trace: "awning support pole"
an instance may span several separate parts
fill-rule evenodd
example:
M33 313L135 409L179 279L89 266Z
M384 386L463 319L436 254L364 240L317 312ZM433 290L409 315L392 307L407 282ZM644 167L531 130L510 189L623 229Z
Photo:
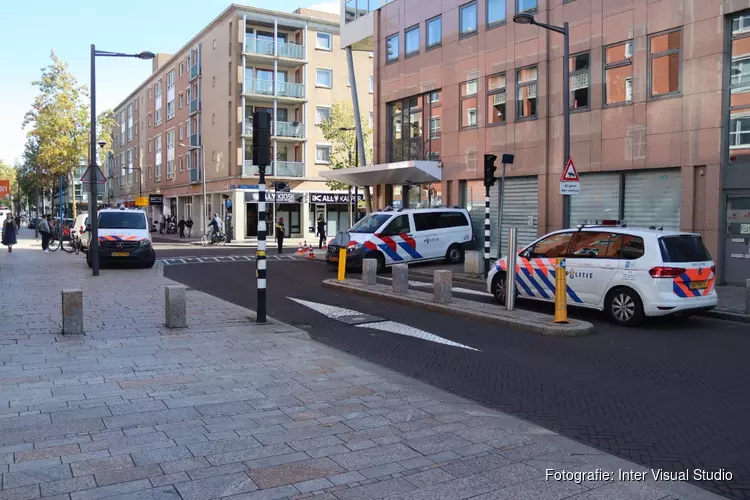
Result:
M367 166L367 160L365 150L365 146L358 99L353 57L351 45L346 50L351 88L353 108L355 123L357 148L359 160L359 166ZM367 213L372 212L372 201L369 186L364 186L365 202Z

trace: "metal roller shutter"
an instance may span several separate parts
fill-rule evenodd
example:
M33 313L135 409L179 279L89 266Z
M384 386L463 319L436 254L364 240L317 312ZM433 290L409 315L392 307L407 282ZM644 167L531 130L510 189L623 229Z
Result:
M485 207L485 189L482 181L468 181L466 189L466 207L470 214L472 226L475 238L474 243L474 249L481 252L483 256L484 248L484 229Z
M624 220L629 227L646 227L654 226L672 230L680 230L681 192L681 184L680 169L667 169L665 170L630 172L625 174L624 205Z
M492 229L491 254L494 257L498 255L498 235L501 230L501 256L507 255L507 247L508 229L514 226L517 230L517 241L519 248L527 245L537 239L538 205L538 177L507 177L504 191L505 199L503 206L503 217L502 226L499 225L499 198L500 184L499 180L492 188L490 193L491 205L491 225Z
M571 196L570 209L570 226L574 227L586 220L620 219L620 173L607 173L605 174L580 174L580 193Z

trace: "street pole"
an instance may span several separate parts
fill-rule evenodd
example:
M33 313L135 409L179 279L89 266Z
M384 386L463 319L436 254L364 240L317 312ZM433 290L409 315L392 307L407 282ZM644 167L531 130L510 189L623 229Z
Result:
M35 239L38 239L39 231L38 224L39 226L39 189L37 185L35 188L35 195L36 199L35 206L35 222L34 227L35 235ZM37 181L38 183L38 178Z
M487 277L489 272L490 258L491 234L490 200L490 186L486 185L485 188L485 213L484 236L484 276Z
M566 21L563 26L564 45L563 64L563 133L564 137L563 170L570 156L570 79L569 75L570 55L569 25ZM565 229L570 226L570 204L571 202L570 195L563 195L563 216L562 227Z
M358 215L358 186L355 186L354 195L354 207L355 207L353 211L354 215ZM359 161L358 140L355 135L355 166L359 168ZM350 216L350 228L354 223ZM350 197L350 205L352 205L351 195Z
M206 182L206 175L207 173L205 161L205 157L203 153L203 148L202 144L198 146L198 160L201 161L203 166L202 171L202 191L203 203L204 223L204 227L207 227L210 216L207 203Z
M270 144L271 132L271 118L269 113L256 111L253 115L253 164L258 165L259 171L259 183L258 188L259 192L258 209L258 245L256 253L257 295L257 323L266 323L267 279L267 248L266 235L267 231L266 214L266 167L271 164Z
M89 248L89 252L91 257L93 276L99 276L99 251L97 205L97 173L98 167L96 159L96 98L95 75L95 58L96 52L95 45L91 43L90 66L91 75L90 92L90 159L89 163L90 183L89 218L91 225L91 240Z
M499 205L498 226L499 226L498 233L499 237L498 248L498 259L502 259L502 241L503 219L504 197L505 180L506 172L506 164L502 163L501 183L500 188L500 201Z
M59 178L59 229L58 227L60 242L61 247L63 243L63 178L62 174Z

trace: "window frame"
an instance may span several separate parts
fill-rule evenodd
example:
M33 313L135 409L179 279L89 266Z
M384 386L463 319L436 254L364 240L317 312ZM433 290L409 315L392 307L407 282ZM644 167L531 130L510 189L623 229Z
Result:
M559 258L557 257L565 258L569 254L572 242L573 242L576 235L577 230L567 230L546 235L529 245L519 252L519 255L527 255L523 258L541 258L536 256L535 250L538 244L554 237L563 236L568 236L569 238L564 252L559 255L551 257L544 255L543 258Z
M464 39L476 35L478 32L478 6L476 0L473 0L460 6L458 10L459 16L459 39ZM475 20L474 18L475 29L471 31L464 32L462 26L462 19L464 11L471 7L475 7Z
M679 27L648 35L647 40L647 93L649 100L677 97L682 96L683 66L683 62L682 45L684 41L684 34L681 26ZM678 57L678 83L677 90L666 93L658 94L654 95L652 86L653 66L654 59L671 56L676 54ZM654 54L651 53L651 42L653 38L670 34L673 33L680 33L680 44L678 49L674 49L668 50ZM730 55L730 71L731 69L731 53Z
M317 143L316 145L315 164L324 165L331 165L331 157L333 153L333 149L331 144L325 143ZM327 148L329 152L327 161L323 160L319 160L318 157L317 152L319 148Z
M333 51L333 34L319 31L316 34L316 50L319 50L331 52ZM320 46L318 42L320 35L325 35L328 39L329 47Z
M485 0L485 15L486 29L488 30L500 26L507 24L507 0L498 0L504 2L503 18L498 21L490 22L489 15L490 10L489 5L492 0ZM499 1L495 0L493 1Z
M515 0L515 3L514 10L516 14L526 13L530 13L532 14L538 12L539 7L538 3L539 4L538 0L535 0L535 7L534 7L530 9L520 10L520 7L519 2L521 2L524 0Z
M319 88L323 88L330 89L333 87L333 70L330 68L326 68L316 67L316 72L315 87ZM318 76L320 71L328 72L330 76L330 84L326 85L320 84L318 80Z
M409 27L404 30L404 59L418 55L420 53L421 35L419 32L420 28L420 24L418 23ZM408 35L416 31L417 33L417 47L415 51L409 52L407 49Z
M331 113L332 107L328 105L316 105L315 110L315 123L316 125L320 125L324 122L322 121L318 121L318 109L326 109L328 112L328 119L330 119L330 115Z
M607 45L602 47L602 79L603 92L602 99L603 108L629 105L633 105L632 94L633 62L632 45L635 41L632 39L628 39L623 41ZM619 67L630 66L631 70L630 78L631 84L631 99L632 100L612 103L607 103L607 85L606 74L607 70L621 68ZM619 46L620 45L625 45L625 52L626 54L630 53L630 57L624 60L611 63L607 63L606 58L607 50L611 48ZM630 50L626 49L630 43Z
M413 227L411 217L409 217L409 214L398 214L392 218L387 222L383 228L382 232L380 234L387 237L390 236L395 236L404 233L400 232L394 232L392 233L388 231L389 227L393 224L398 220L405 217L407 222L408 228L407 234L412 233L413 231Z
M508 106L507 99L508 92L507 85L507 72L503 71L489 75L485 77L486 83L486 96L488 97L502 92L498 89L490 90L489 81L492 77L504 76L505 80L505 85L504 89L506 97L505 110L505 119L500 122L489 122L490 114L488 104L487 116L487 120L486 127L492 127L506 125L507 123Z
M476 78L459 83L459 130L469 130L478 128L479 89L478 84L479 78ZM464 106L464 101L474 98L476 102L474 109L477 114L474 125L463 126ZM476 85L476 89L475 93L465 96L463 94L463 87L473 81Z
M442 47L442 15L437 15L425 21L425 52L438 47ZM440 25L439 28L439 37L438 41L432 44L429 43L429 30L431 23L436 22L434 21L439 21Z
M730 114L728 127L729 137L729 149L731 150L750 149L750 141L747 145L739 144L734 144L733 136L739 137L743 134L750 134L750 127L748 127L747 131L743 132L741 128L738 130L733 130L732 124L733 120L738 125L742 119L749 120L750 118L750 112L732 116ZM737 129L736 125L734 128Z
M539 108L538 93L539 67L538 63L515 69L515 76L514 99L516 103L515 110L515 122L525 121L538 119L538 106ZM529 116L522 116L519 112L519 108L522 104L523 101L518 99L518 90L522 87L532 86L531 82L520 83L519 79L521 71L526 70L532 68L536 68L536 78L532 83L537 86L537 96L534 98L536 102L536 109L534 114ZM507 77L506 79L506 90L507 88Z
M397 62L400 58L400 45L399 32L397 32L388 36L387 36L385 40L386 44L385 48L386 48L385 52L386 64L391 64ZM396 54L394 58L390 58L389 55L388 49L390 41L394 39L396 40Z
M571 107L569 108L571 113L586 112L591 110L591 98L592 94L591 89L591 67L592 57L591 50L587 50L579 52L570 55L568 64L570 64L570 59L581 55L588 54L588 66L587 70L588 76L588 92L589 96L588 103L585 107L581 107L575 108ZM572 78L574 72L570 72L569 77ZM572 97L573 90L571 84L571 97ZM570 104L572 107L572 99L570 99ZM575 0L566 0L570 2Z

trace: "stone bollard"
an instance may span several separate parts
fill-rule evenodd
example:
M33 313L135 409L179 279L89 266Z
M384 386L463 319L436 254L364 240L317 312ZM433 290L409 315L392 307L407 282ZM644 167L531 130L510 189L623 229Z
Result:
M62 297L62 332L64 335L71 334L83 334L83 299L82 290L76 289L63 289L61 293Z
M465 253L464 268L464 272L467 274L478 275L484 273L484 258L483 254L477 251L466 251Z
M743 313L747 315L750 314L750 279L747 279L746 282L745 304L745 309Z
M409 288L408 271L408 265L404 264L399 264L392 266L392 284L393 292L399 294L406 294Z
M451 271L443 270L436 270L434 273L434 302L443 304L451 302L452 298L452 275Z
M167 285L165 288L165 323L168 328L183 328L187 327L186 305L186 287L181 285Z
M377 272L377 259L367 259L362 260L362 282L364 286L375 286L377 282L376 280Z

